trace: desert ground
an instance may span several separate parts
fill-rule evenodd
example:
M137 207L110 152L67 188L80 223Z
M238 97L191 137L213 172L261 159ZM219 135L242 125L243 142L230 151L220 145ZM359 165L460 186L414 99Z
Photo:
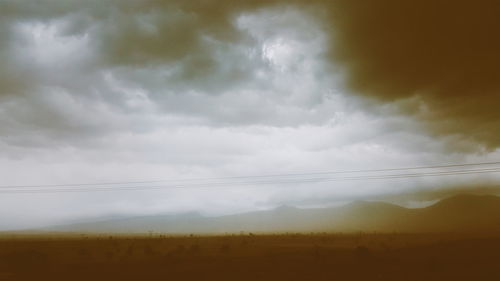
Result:
M484 234L455 234L354 233L348 234L335 233L301 234L290 233L282 234L256 234L248 233L206 236L200 235L165 235L152 233L139 235L38 234L6 233L0 237L0 280L500 280L500 235L492 233Z

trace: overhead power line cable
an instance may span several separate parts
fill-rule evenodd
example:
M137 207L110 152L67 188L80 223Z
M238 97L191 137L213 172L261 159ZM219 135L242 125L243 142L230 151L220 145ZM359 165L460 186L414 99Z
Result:
M487 168L460 170L437 171L410 173L404 173L373 175L352 176L334 177L308 177L292 179L279 179L246 181L234 182L216 182L198 183L171 185L134 186L106 186L102 187L98 186L87 187L59 188L52 188L50 189L42 188L20 189L22 188L0 190L0 194L33 193L50 193L73 192L115 191L142 190L171 189L215 188L227 187L232 188L236 186L280 185L289 184L312 183L343 181L364 180L399 179L409 178L426 177L480 174L500 172L500 167L498 168Z
M437 169L462 168L478 166L487 166L500 165L500 161L495 162L487 162L473 163L455 164L409 167L394 168L374 169L354 170L336 171L324 171L314 172L292 173L257 175L235 176L204 178L182 179L168 179L154 180L132 181L101 182L99 183L80 183L58 184L28 185L0 185L0 189L29 188L47 188L64 187L109 186L120 185L139 184L185 182L199 182L217 180L232 180L247 179L270 178L276 178L297 177L319 175L351 174L388 172Z

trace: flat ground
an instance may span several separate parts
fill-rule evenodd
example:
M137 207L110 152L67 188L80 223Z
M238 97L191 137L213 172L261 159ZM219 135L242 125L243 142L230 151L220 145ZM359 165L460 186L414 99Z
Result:
M254 280L459 280L500 280L500 235L488 234L483 235L435 234L320 234L254 235L198 236L166 236L157 234L140 236L94 235L36 235L4 234L0 239L0 280Z

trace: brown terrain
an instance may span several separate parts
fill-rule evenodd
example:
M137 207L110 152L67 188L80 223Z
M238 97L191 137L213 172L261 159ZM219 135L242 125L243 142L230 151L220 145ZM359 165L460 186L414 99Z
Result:
M355 234L304 234L200 236L87 236L83 235L53 236L29 236L16 235L4 236L0 243L0 280L500 280L500 236L487 234L466 235L452 234L377 234L359 233Z
M381 223L389 229L396 225L404 229L414 224L414 229L426 229L422 232L398 231L305 232L257 233L245 232L222 234L187 234L183 235L155 232L145 234L119 233L44 232L40 231L6 232L0 235L0 280L500 280L500 242L498 196L457 196L423 209L413 210L373 203L359 202L343 208L349 210L343 218L364 214L356 223L356 227L361 227L361 221L371 229ZM300 218L300 210L287 207L261 214L273 215L277 218L288 218L289 211ZM251 217L253 221L254 213L236 216L241 219ZM234 217L223 218L223 222L234 221Z

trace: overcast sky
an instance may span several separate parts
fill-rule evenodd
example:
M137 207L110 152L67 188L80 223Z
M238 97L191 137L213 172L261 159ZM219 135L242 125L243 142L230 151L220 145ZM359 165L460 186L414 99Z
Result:
M395 1L295 1L157 0L36 1L2 0L0 6L0 185L32 185L205 178L251 175L404 167L453 163L487 162L500 160L500 76L499 5L494 1ZM271 208L285 204L306 207L329 206L354 200L439 191L458 188L462 191L497 184L498 174L407 179L252 186L218 189L169 189L108 192L0 194L0 229L37 226L84 218L114 215L138 215L195 211L208 215L215 215ZM416 206L438 198L411 196L398 203Z

